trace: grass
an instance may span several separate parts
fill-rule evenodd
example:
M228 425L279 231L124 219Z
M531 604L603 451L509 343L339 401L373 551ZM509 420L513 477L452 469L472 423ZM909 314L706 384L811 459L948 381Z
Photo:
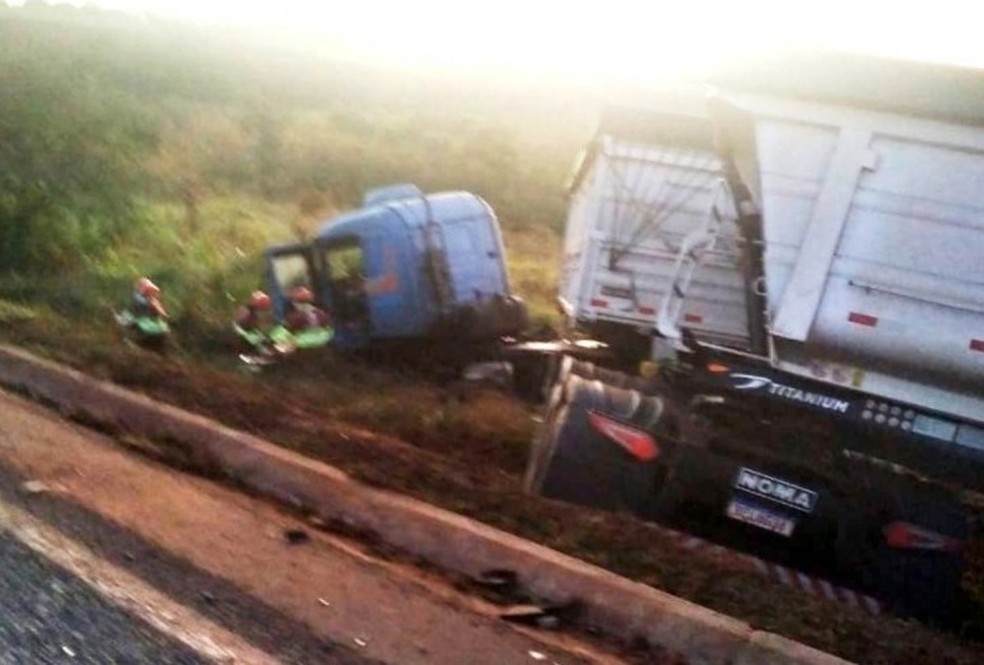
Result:
M556 329L561 321L555 302L556 286L558 282L561 256L561 240L560 235L543 229L531 230L507 230L503 231L507 251L512 289L526 300L534 327L548 326Z

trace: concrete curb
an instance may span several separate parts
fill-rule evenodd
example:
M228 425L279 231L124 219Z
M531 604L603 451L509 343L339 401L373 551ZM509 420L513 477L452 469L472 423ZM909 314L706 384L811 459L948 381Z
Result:
M273 498L306 509L326 520L340 520L360 530L372 532L386 543L444 569L473 577L488 569L505 568L516 571L524 585L535 595L558 603L575 599L582 602L585 620L626 641L640 637L684 656L692 663L764 664L847 665L847 661L773 634L754 630L748 624L461 516L403 496L363 486L338 469L294 453L266 441L45 360L15 348L0 345L0 383L55 405L64 413L77 414L147 438L179 441L195 466L218 471L232 479Z

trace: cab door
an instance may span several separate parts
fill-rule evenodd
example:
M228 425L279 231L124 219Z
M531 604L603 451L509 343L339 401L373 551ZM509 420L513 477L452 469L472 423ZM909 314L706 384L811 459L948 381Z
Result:
M366 278L367 270L363 242L360 237L353 235L336 237L319 243L319 256L323 269L325 290L331 303L330 310L336 330L337 340L341 346L361 346L368 342L374 328L374 323L366 289Z
M286 314L290 290L300 286L308 287L314 293L317 304L323 308L327 307L321 269L316 256L309 244L301 243L270 248L265 252L266 268L266 289L272 300L275 314L280 321Z

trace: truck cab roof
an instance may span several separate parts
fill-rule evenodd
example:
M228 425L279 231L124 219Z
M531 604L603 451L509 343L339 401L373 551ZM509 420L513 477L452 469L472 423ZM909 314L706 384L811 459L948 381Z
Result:
M473 217L483 217L491 215L488 205L480 198L468 192L459 191L434 194L418 197L387 200L377 205L361 208L341 214L323 222L317 229L316 237L321 239L346 235L361 235L369 230L388 226L394 223L402 223L407 230L423 227L431 219L459 219Z

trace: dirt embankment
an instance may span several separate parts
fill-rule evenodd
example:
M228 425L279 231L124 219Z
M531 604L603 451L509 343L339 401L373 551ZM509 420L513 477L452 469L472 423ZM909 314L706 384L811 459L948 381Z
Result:
M336 466L370 484L399 491L490 524L741 619L761 629L777 633L861 663L976 663L984 660L984 644L971 640L984 634L984 616L968 616L960 634L945 633L915 623L888 617L873 617L846 607L800 594L742 570L728 568L709 556L681 549L677 542L633 518L596 512L528 496L520 488L525 455L524 439L532 430L531 414L506 395L478 388L444 387L329 356L298 362L261 375L246 375L225 360L207 363L184 356L164 358L116 344L104 337L89 338L70 326L57 328L29 319L7 327L0 335L99 376L263 437ZM984 555L978 542L966 578L973 594L981 587ZM399 439L350 422L369 423L379 418L379 429L401 434Z

